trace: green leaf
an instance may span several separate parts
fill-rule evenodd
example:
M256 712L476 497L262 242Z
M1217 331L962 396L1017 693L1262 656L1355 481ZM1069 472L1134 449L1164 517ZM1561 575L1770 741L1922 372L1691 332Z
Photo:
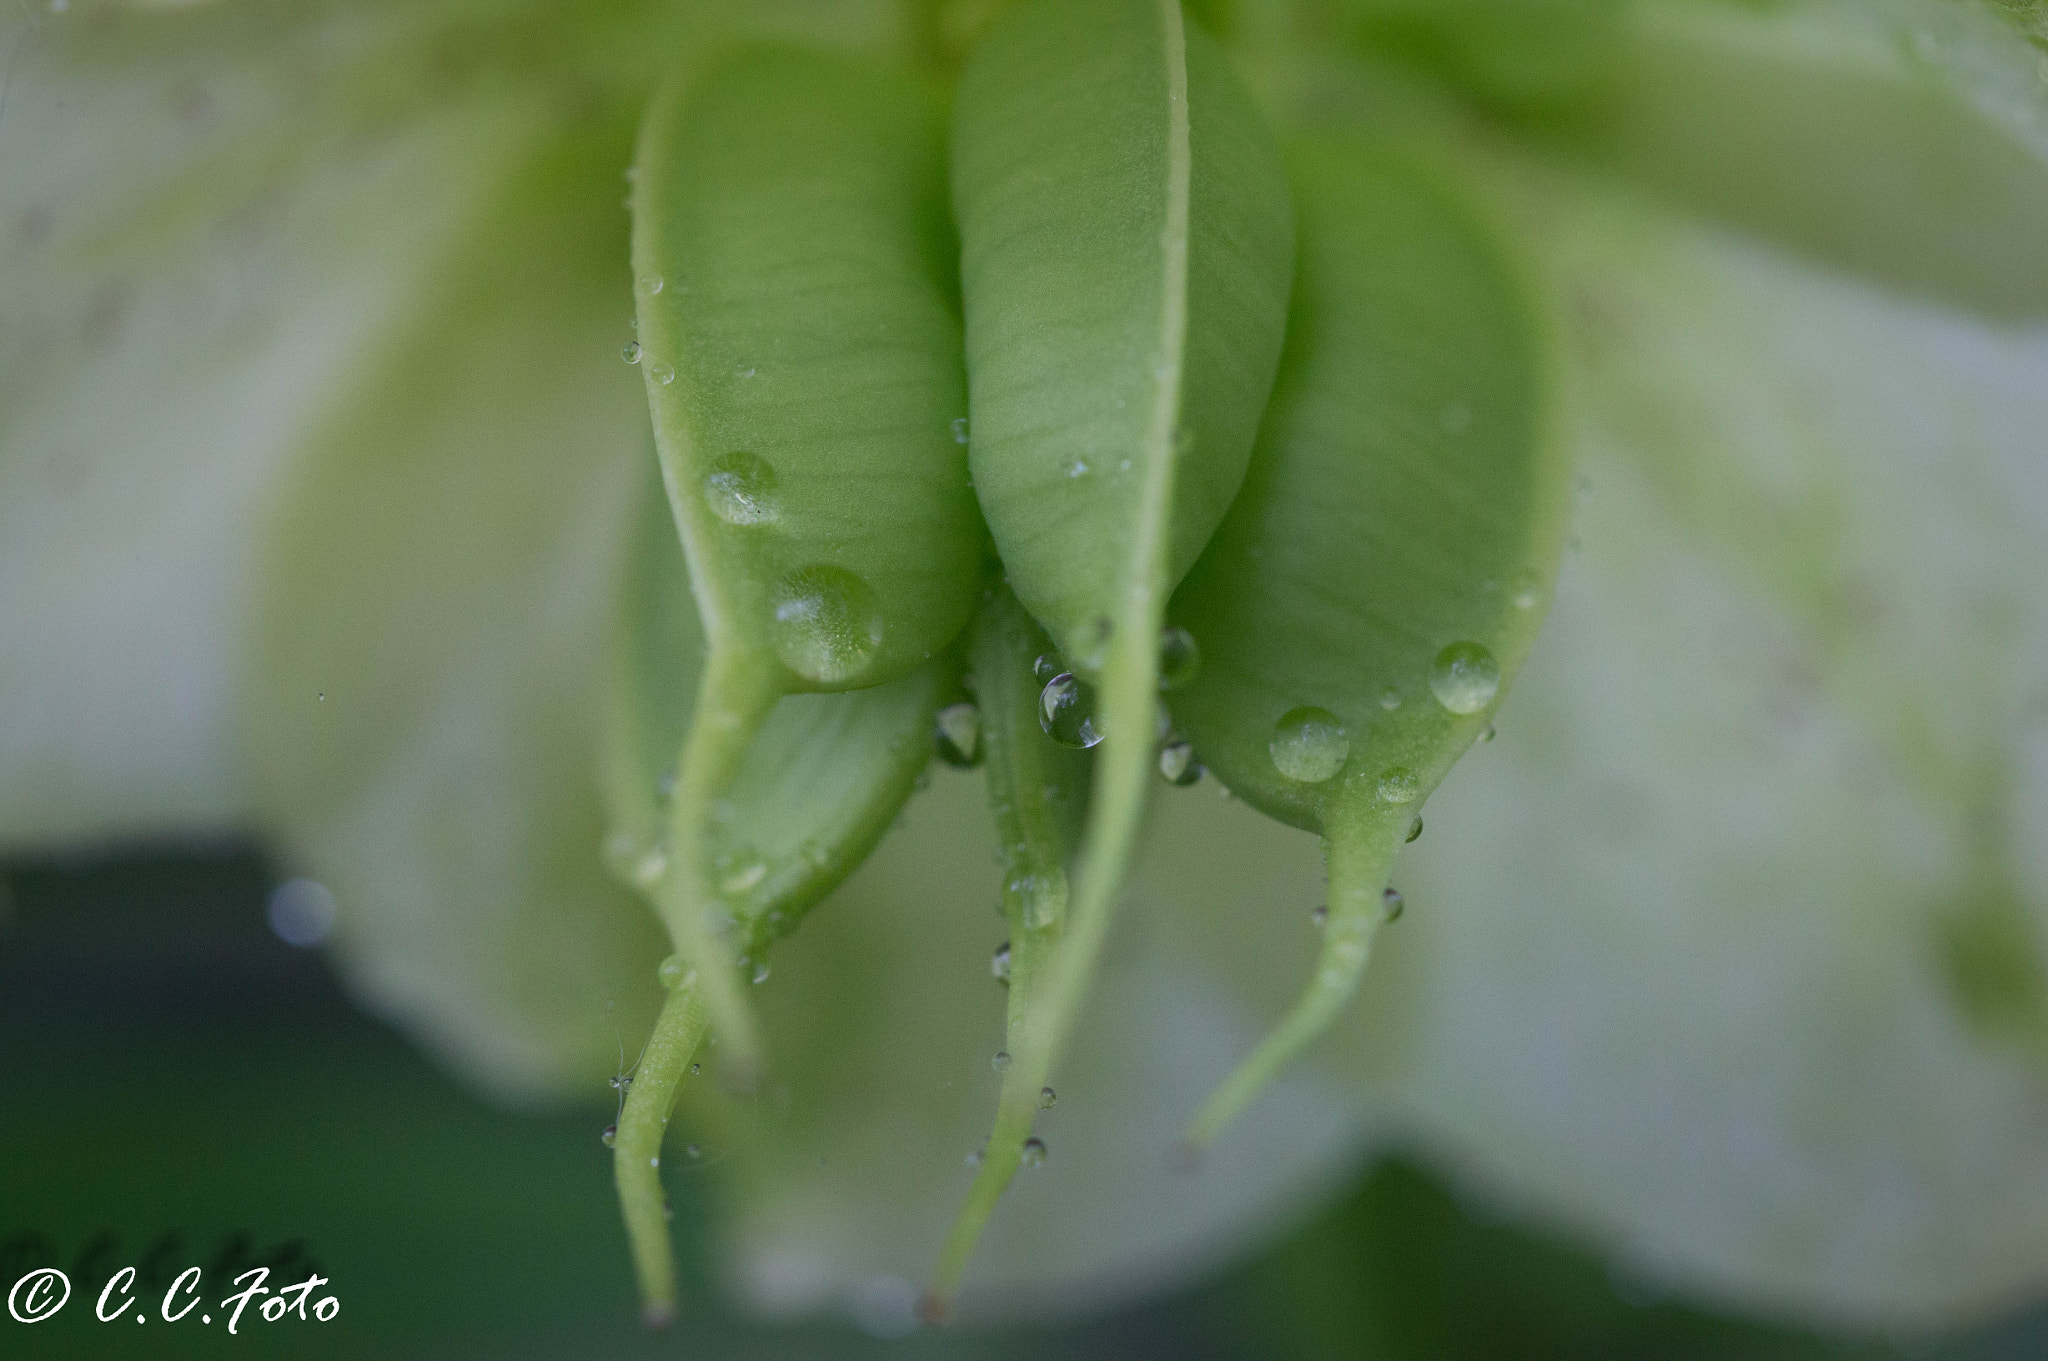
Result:
M1202 761L1237 795L1268 814L1325 836L1331 870L1325 954L1299 1007L1198 1118L1191 1139L1204 1145L1285 1061L1329 1024L1357 982L1382 918L1381 888L1423 802L1482 731L1536 636L1564 538L1569 459L1554 432L1557 383L1541 316L1490 224L1420 162L1359 139L1307 143L1294 155L1302 245L1286 354L1246 485L1218 534L1175 597L1170 616L1200 644L1201 671L1171 696L1171 710Z

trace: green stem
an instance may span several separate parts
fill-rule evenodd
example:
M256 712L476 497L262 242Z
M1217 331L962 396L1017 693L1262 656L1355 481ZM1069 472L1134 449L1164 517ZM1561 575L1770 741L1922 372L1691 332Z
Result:
M971 654L985 747L988 796L1004 852L1005 872L1001 901L1010 929L1011 966L1004 1049L1011 1057L1002 1082L996 1118L980 1168L942 1250L926 1312L933 1317L944 1315L996 1204L1018 1169L1054 1056L1042 1021L1049 977L1060 952L1068 914L1065 860L1073 839L1060 814L1060 795L1077 796L1088 765L1085 755L1055 746L1039 729L1033 659L1051 645L1005 587L999 588L974 625Z
M694 970L711 1022L722 1043L725 1074L740 1089L752 1087L760 1068L760 1046L754 1018L735 966L730 940L712 921L723 905L713 880L709 849L711 814L715 801L729 788L755 735L782 694L772 665L753 654L725 646L714 646L700 681L692 724L678 763L678 774L669 816L668 867L656 894L656 903L678 950Z
M671 991L656 1021L655 1029L635 1070L614 1140L614 1177L642 1301L643 1318L650 1327L665 1326L674 1316L676 1304L676 1273L659 1170L660 1150L681 1081L706 1032L706 1014L696 987L684 986Z
M1390 805L1346 789L1331 800L1323 815L1328 882L1324 939L1313 979L1283 1020L1207 1099L1183 1138L1184 1149L1198 1154L1308 1045L1328 1028L1354 993L1370 959L1372 947L1387 914L1383 895L1393 859L1404 839L1413 813L1408 805Z

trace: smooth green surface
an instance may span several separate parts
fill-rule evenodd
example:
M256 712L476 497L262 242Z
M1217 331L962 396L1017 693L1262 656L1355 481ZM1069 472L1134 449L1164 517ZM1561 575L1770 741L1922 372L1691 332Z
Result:
M1548 342L1531 298L1502 255L1493 228L1417 162L1358 139L1303 144L1295 155L1303 250L1280 380L1243 493L1173 603L1172 615L1203 647L1201 672L1169 697L1175 718L1203 761L1236 794L1272 816L1324 835L1330 871L1322 954L1302 1001L1197 1114L1188 1139L1201 1148L1337 1016L1364 971L1384 915L1379 893L1421 804L1485 727L1536 635L1562 547L1568 464L1552 429Z
M665 476L711 644L778 658L782 688L832 690L870 686L903 675L941 652L966 621L975 595L981 536L955 421L967 414L938 106L918 84L849 60L787 49L754 49L678 79L646 114L636 166L633 256L641 354ZM749 492L752 511L731 510L734 483Z

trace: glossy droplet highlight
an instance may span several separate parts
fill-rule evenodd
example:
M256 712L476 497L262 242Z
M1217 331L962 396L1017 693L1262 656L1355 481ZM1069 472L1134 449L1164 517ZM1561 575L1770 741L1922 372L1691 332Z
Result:
M1195 753L1191 744L1183 740L1166 742L1160 749L1159 762L1160 774L1168 783L1177 787L1188 787L1198 782L1204 771L1195 758Z
M642 346L636 341L629 341L622 347L621 354L625 362L629 364L639 364L642 353Z
M992 1057L992 1064L994 1071L1001 1073L1007 1070L1011 1063L1011 1057L1007 1051L999 1051Z
M1303 706L1289 712L1278 721L1268 749L1276 769L1287 778L1306 783L1320 783L1335 776L1349 757L1350 741L1342 722L1327 710L1313 706Z
M659 385L666 386L671 385L675 379L675 372L671 366L656 364L650 366L649 372Z
M1194 637L1185 629L1175 626L1168 626L1162 631L1159 658L1159 685L1162 690L1173 690L1193 680L1200 669L1200 649Z
M1020 1160L1023 1166L1035 1168L1043 1165L1047 1155L1047 1149L1043 1140L1034 1136L1027 1139L1023 1145Z
M983 756L980 739L980 718L977 706L969 701L944 706L937 715L935 744L938 757L950 767L969 769L979 765Z
M1479 711L1492 701L1498 692L1500 679L1499 666L1485 646L1472 642L1458 642L1445 647L1435 658L1430 675L1430 689L1440 705L1452 714L1465 715Z
M1402 767L1392 767L1382 774L1378 783L1378 792L1381 799L1391 804L1402 804L1413 802L1419 794L1419 782L1413 773Z
M1056 1103L1057 1097L1053 1088L1047 1086L1042 1088L1038 1098L1038 1105L1040 1109L1051 1109Z
M1070 673L1062 672L1047 682L1040 695L1039 712L1041 726L1045 733L1061 745L1076 749L1091 748L1102 741L1102 734L1095 722L1095 689Z
M737 526L752 526L772 523L779 519L780 511L777 475L766 461L748 452L738 451L723 456L712 464L704 479L704 494L708 507L722 522Z
M993 953L991 960L991 971L994 978L1003 983L1008 984L1011 975L1012 951L1010 942L1004 941Z
M1383 892L1382 899L1384 921L1391 922L1398 919L1404 910L1404 901L1400 891L1388 886Z
M1058 658L1049 654L1042 654L1035 659L1033 667L1034 678L1042 683L1047 682L1065 670Z
M672 953L661 962L657 969L657 981L664 989L673 990L683 985L686 977L686 965L681 955Z
M1413 821L1404 839L1404 843L1412 843L1421 837L1424 827L1424 823L1421 817L1417 816Z
M820 565L800 569L782 580L775 593L771 635L779 659L798 675L817 684L836 685L857 679L871 665L883 639L881 620L874 592L862 578L835 566Z
M617 1136L617 1125L607 1125L602 1131L600 1136L602 1144L608 1148L615 1147Z

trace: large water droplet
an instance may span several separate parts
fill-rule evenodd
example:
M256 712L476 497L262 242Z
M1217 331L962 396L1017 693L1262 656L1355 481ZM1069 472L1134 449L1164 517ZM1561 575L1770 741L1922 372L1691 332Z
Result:
M1039 710L1042 729L1055 741L1068 748L1087 749L1097 745L1103 738L1095 723L1095 689L1070 673L1060 673L1046 683L1040 697Z
M1168 783L1178 787L1191 786L1199 781L1203 772L1201 765L1196 761L1194 749L1191 744L1183 740L1168 741L1160 748L1159 767L1161 775Z
M1201 659L1199 645L1191 633L1177 626L1169 626L1162 630L1159 658L1159 685L1162 690L1174 690L1193 680L1198 673Z
M983 758L980 740L980 721L978 708L972 702L961 702L942 707L937 716L936 751L940 759L952 767L966 769L977 767Z
M1334 777L1350 754L1350 740L1342 722L1327 710L1313 706L1304 706L1289 712L1279 720L1268 746L1275 768L1286 778L1307 783L1319 783Z
M1044 1165L1047 1154L1046 1144L1036 1136L1027 1138L1022 1148L1020 1159L1023 1166L1034 1168Z
M773 468L764 460L748 452L738 451L723 456L712 464L704 479L704 492L707 505L720 520L735 526L749 526L773 523L780 515L778 480Z
M1430 672L1430 687L1438 702L1451 713L1461 715L1477 712L1493 700L1499 689L1500 675L1498 664L1486 648L1474 642L1458 642L1445 647L1436 657Z
M857 575L835 566L818 565L800 569L783 579L776 590L771 635L779 659L800 676L818 684L838 684L857 679L871 664L882 642L882 624L873 589Z
M1419 794L1419 782L1413 773L1402 767L1392 767L1382 774L1378 783L1378 792L1381 799L1390 804L1404 804L1415 801Z

